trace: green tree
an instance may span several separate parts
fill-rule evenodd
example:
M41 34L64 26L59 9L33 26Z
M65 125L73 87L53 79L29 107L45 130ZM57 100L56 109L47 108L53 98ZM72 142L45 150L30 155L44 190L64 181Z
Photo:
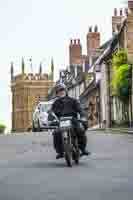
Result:
M0 124L0 134L4 134L6 127L4 124Z
M125 50L119 50L118 52L114 54L112 61L114 73L112 79L111 85L112 87L112 91L113 95L117 96L123 100L124 100L128 99L130 91L130 86L131 72L130 67L127 63L127 54Z

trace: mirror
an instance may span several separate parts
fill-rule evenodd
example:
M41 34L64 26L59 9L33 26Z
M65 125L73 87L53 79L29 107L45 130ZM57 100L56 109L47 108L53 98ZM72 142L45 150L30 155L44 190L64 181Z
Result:
M40 105L37 110L38 110L39 113L41 109Z

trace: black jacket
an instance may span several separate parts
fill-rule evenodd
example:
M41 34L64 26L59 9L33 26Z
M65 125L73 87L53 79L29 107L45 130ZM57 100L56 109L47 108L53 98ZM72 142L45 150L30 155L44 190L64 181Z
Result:
M52 106L52 110L58 117L67 116L71 116L75 118L77 118L77 117L79 113L81 117L85 117L85 115L81 107L79 101L78 103L77 99L72 98L68 96L66 96L64 97L58 98L54 103Z

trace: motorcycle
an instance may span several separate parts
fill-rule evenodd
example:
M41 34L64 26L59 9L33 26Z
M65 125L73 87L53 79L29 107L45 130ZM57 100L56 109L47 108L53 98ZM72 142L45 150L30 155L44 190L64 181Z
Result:
M72 117L63 117L60 119L59 128L62 134L62 141L64 149L64 155L66 162L69 167L72 167L72 161L73 159L78 166L79 163L80 153L78 145L78 139L75 132L74 131L72 123Z
M75 132L74 133L73 122L73 117L61 117L59 120L57 117L54 113L52 113L55 118L56 119L52 122L53 126L58 124L58 127L57 127L62 134L62 141L64 152L64 157L66 161L68 167L72 167L73 163L73 160L77 165L79 164L80 152L78 142L78 138Z

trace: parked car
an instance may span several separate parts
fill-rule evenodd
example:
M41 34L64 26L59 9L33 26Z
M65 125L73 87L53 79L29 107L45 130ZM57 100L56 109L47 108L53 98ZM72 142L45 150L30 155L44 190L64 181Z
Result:
M34 111L33 113L32 128L33 132L37 132L37 131L39 132L43 130L48 124L48 111L50 110L53 103L53 101L49 101L47 102L39 102L37 106L36 106Z

